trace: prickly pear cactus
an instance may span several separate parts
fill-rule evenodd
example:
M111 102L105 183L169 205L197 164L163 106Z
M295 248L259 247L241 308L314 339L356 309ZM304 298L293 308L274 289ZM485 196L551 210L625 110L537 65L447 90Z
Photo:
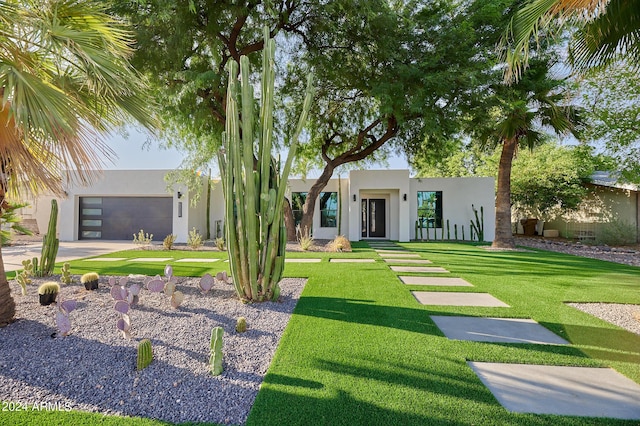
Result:
M210 369L213 376L220 375L223 371L222 359L223 357L222 349L223 345L223 337L224 331L222 327L214 327L212 330L210 345Z
M144 339L139 342L137 354L137 370L139 371L147 367L151 363L153 359L153 355L151 341L148 339Z

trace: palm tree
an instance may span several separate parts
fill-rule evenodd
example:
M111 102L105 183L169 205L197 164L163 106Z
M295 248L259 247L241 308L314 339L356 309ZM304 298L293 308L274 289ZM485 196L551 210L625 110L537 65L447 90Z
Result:
M552 78L548 75L549 63L539 60L532 60L531 65L516 84L510 86L502 85L495 86L495 95L492 101L494 106L485 109L486 113L483 118L479 113L476 119L475 132L480 141L493 146L502 145L497 182L495 236L491 247L507 249L515 248L511 222L511 172L512 162L519 147L523 146L532 149L545 138L544 130L549 129L558 134L575 133L580 124L579 111L574 107L561 104L565 97L563 86L564 81ZM481 122L486 125L477 125Z
M0 2L0 214L10 206L8 198L13 194L45 192L61 193L66 170L75 169L74 177L84 182L89 181L112 152L102 139L101 135L132 119L151 129L155 124L149 113L145 84L128 62L132 40L131 35L122 24L106 13L102 3L95 0L12 0ZM12 322L15 311L0 252L0 326Z
M508 67L505 73L505 81L517 81L528 61L531 36L536 38L543 27L549 29L552 23L575 22L579 28L574 35L570 53L571 62L579 70L605 66L617 59L623 58L634 68L640 64L640 3L633 0L530 0L520 9L514 15L503 39L503 44L507 48L503 50Z

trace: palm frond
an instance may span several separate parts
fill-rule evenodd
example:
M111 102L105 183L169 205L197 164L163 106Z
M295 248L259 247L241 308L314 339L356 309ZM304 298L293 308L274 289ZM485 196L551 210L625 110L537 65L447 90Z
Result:
M604 67L624 55L628 63L636 67L640 64L640 2L634 2L626 0L611 0L608 4L604 13L588 23L576 33L570 52L570 60L576 69L583 71L589 68Z
M529 59L530 45L532 40L538 44L538 36L542 27L547 27L552 20L556 19L561 23L571 19L577 19L583 21L593 20L603 13L609 0L533 0L528 2L521 8L515 12L500 42L499 47L502 57L506 64L504 80L509 83L517 81L526 67Z

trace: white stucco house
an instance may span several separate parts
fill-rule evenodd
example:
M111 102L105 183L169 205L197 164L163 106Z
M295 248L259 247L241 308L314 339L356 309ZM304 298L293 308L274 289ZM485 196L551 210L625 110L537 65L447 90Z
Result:
M484 208L484 232L486 241L493 241L495 224L494 178L411 178L408 170L360 170L349 172L347 177L331 179L316 203L312 233L315 239L331 239L340 233L355 241L371 239L386 239L406 242L416 238L416 221L423 226L423 236L429 233L431 240L436 233L438 238L447 237L447 223L452 239L454 226L467 228L466 240L469 240L469 223L476 220L471 207ZM195 228L203 235L206 229L206 194L200 194L200 202L193 206L187 189L181 186L168 191L164 178L169 170L109 170L103 172L102 177L90 186L81 186L71 183L66 186L66 197L59 199L59 237L63 242L87 239L130 240L141 229L154 235L154 241L161 241L168 233L177 235L177 242L186 242L190 228ZM211 237L222 236L224 213L222 186L214 183L211 193L210 218ZM51 197L40 197L23 211L23 218L35 220L41 233L45 232L49 218ZM300 214L298 209L315 180L290 179L287 193L296 217Z

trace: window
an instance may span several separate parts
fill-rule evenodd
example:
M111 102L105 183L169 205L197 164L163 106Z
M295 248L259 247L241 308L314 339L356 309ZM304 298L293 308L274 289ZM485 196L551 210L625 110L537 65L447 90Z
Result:
M418 220L422 228L442 228L442 191L417 191L418 211Z
M337 223L338 201L337 192L322 192L320 195L320 210L321 218L320 227L326 227L333 228L337 227Z
M300 224L303 212L303 206L305 203L307 195L307 192L293 192L291 195L291 205L296 227Z

